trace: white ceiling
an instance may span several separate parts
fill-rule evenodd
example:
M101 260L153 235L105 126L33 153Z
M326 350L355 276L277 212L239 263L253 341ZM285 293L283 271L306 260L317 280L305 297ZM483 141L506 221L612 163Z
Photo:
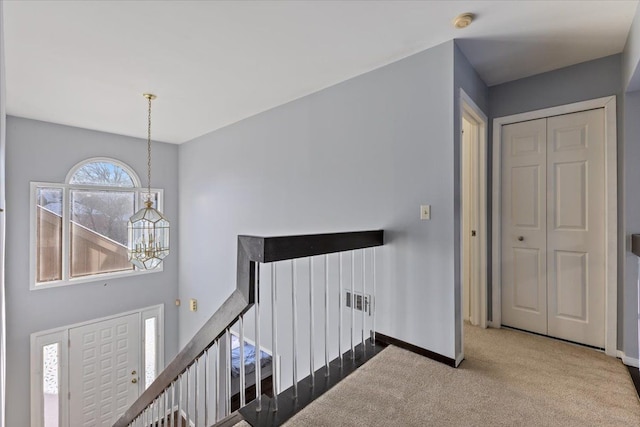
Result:
M159 95L153 106L153 139L177 144L454 38L460 39L460 46L486 83L492 85L612 54L622 52L638 1L308 1L112 1L4 1L7 86L7 111L12 115L146 138L146 101L140 94L149 91ZM474 12L478 19L464 30L454 30L450 21L461 12Z

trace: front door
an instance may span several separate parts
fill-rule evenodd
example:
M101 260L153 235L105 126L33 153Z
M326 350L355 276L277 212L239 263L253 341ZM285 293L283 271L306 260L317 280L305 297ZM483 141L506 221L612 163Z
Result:
M139 396L140 349L140 325L139 314L136 313L75 328L69 329L69 417L71 426L84 427L111 426Z
M502 239L502 302L503 324L510 326L602 348L605 342L604 323L605 303L604 199L604 109L586 111L503 126Z

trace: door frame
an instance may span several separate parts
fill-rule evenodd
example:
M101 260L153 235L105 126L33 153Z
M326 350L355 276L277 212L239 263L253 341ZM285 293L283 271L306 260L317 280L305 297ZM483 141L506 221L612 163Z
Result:
M69 401L68 397L69 389L69 330L76 328L111 320L134 314L138 314L140 330L140 341L138 347L139 360L142 368L139 382L139 394L143 393L145 384L144 377L144 328L146 319L156 317L157 321L156 363L158 372L164 368L164 304L159 304L99 318L47 330L32 333L30 337L30 411L31 427L40 427L44 426L42 392L42 361L41 348L45 345L58 343L60 350L58 358L59 370L59 418L61 427L69 427Z
M477 218L476 231L478 255L475 273L477 277L475 289L470 289L470 295L474 294L471 307L471 316L481 328L487 328L487 309L488 305L487 290L487 254L488 250L487 229L487 184L488 180L487 163L488 118L464 90L460 88L460 132L463 128L463 117L469 117L478 131L476 166L479 179L478 186L478 193L476 194ZM461 234L460 239L461 261L464 261L464 249L462 231L462 224L463 212L460 213L460 224ZM461 136L460 157L460 181L462 184L462 161L463 149ZM464 317L463 300L464 293L462 288L460 294L461 317ZM464 268L465 263L461 262L461 269ZM459 277L463 278L462 270ZM464 204L460 205L464 208Z
M502 168L501 155L502 125L595 109L604 108L605 130L604 140L605 170L605 353L610 356L617 356L617 292L618 254L617 215L618 211L617 200L617 146L616 95L584 101L497 118L493 119L493 148L492 255L492 320L488 325L495 328L501 328L501 201Z

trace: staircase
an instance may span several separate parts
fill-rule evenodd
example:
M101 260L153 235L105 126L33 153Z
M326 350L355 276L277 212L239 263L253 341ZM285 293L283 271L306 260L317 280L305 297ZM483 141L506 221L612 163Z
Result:
M383 346L375 341L376 247L383 246L384 234L382 230L340 233L270 237L238 236L237 288L158 377L113 426L185 426L195 427L232 426L242 421L254 426L279 426L380 352Z

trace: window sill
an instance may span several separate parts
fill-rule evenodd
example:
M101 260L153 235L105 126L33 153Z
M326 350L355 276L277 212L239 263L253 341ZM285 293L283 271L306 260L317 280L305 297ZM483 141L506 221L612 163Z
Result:
M163 270L164 262L160 266L152 270L141 270L121 272L106 273L70 279L46 282L38 284L31 283L30 291L61 287L70 286L72 285L107 281L113 279L117 279L162 272Z

